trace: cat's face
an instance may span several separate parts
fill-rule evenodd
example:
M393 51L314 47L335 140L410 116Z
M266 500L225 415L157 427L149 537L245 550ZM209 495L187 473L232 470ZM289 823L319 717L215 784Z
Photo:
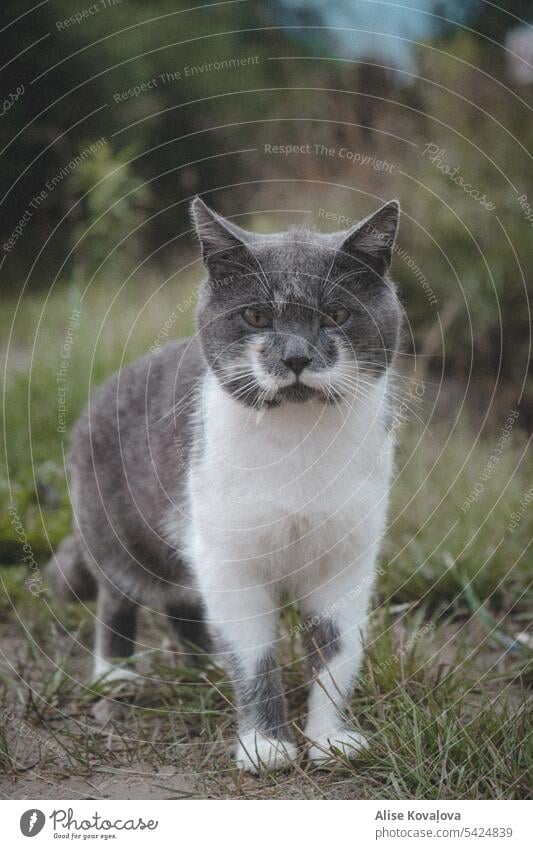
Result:
M244 404L261 406L318 399L330 403L364 392L390 365L398 344L401 310L393 285L386 277L398 224L399 206L393 201L357 226L343 233L322 234L302 229L267 235L249 233L212 212L198 197L192 207L208 277L201 287L197 314L204 355L223 388Z

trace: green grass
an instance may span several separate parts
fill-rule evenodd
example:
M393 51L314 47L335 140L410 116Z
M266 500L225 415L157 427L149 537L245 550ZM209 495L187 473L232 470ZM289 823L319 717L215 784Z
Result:
M227 750L233 734L231 691L222 671L211 665L202 671L182 670L160 646L167 632L157 615L143 616L140 638L143 670L153 679L139 691L116 692L83 685L89 671L94 608L90 605L58 605L45 593L35 596L27 589L22 544L6 509L13 503L35 560L41 564L68 528L70 515L62 462L68 436L57 432L57 363L70 313L79 306L79 291L62 289L50 297L44 310L40 297L25 297L14 321L4 396L6 448L1 484L0 550L2 590L0 598L0 687L4 711L0 713L0 772L30 795L44 774L66 793L99 795L101 775L127 776L138 770L154 793L166 797L319 798L525 798L533 768L532 725L527 695L533 679L531 648L517 638L527 630L533 598L530 561L531 511L519 506L531 484L525 458L526 438L516 424L480 494L465 511L461 507L479 482L500 434L486 434L479 440L470 428L432 420L426 430L413 415L401 429L390 519L367 645L365 666L353 699L353 715L372 743L352 764L339 756L328 772L311 767L303 757L292 772L255 779L236 772ZM188 277L167 283L155 298L153 285L128 284L120 295L100 284L85 297L68 367L68 424L72 424L93 385L153 345L171 312L180 312L169 336L190 333L193 281ZM307 674L297 659L301 647L294 637L295 611L288 611L285 622L284 674L296 727L304 710ZM13 324L13 308L3 310L0 330L5 341ZM430 405L426 401L415 412L424 420ZM512 512L520 514L520 521L511 527Z
M3 395L6 441L0 459L0 503L3 508L14 502L35 555L43 555L64 536L69 527L70 515L64 471L64 456L68 446L68 433L58 432L58 373L63 362L61 356L73 310L81 310L79 326L74 332L66 369L66 428L71 426L86 403L91 390L124 364L140 356L156 343L170 316L175 314L177 319L169 331L170 338L188 334L192 329L192 307L194 303L194 281L190 275L178 275L159 288L150 281L129 281L118 291L101 283L84 293L75 287L53 290L48 298L26 296L17 309L15 303L5 305L0 317L0 336L7 375ZM16 555L16 536L6 511L2 509L0 516L0 562L10 562Z
M370 740L370 747L352 763L339 754L327 771L308 765L303 755L293 771L255 778L237 773L228 752L234 740L230 687L221 669L209 664L202 670L186 670L175 664L170 653L158 650L165 630L152 615L143 618L140 641L146 647L140 662L147 679L141 690L126 684L123 690L83 684L89 669L92 609L74 605L49 607L43 599L28 598L18 567L9 571L9 594L20 618L15 667L3 673L4 700L15 714L0 721L0 767L11 780L24 781L28 769L63 781L66 793L72 776L90 783L101 773L122 776L137 768L145 775L163 771L185 783L184 795L218 798L527 798L533 761L532 727L525 694L531 675L530 655L492 647L477 617L462 610L433 620L424 609L394 611L394 605L381 606L373 613L364 668L352 702L353 719ZM295 730L302 727L308 680L307 669L290 650L288 639L281 658ZM162 798L174 797L171 788L161 786ZM13 635L14 617L3 619Z

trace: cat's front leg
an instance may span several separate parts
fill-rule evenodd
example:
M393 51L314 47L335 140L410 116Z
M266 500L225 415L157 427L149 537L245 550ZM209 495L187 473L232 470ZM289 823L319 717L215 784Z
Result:
M363 637L367 616L372 572L370 568L362 577L360 570L355 576L349 568L343 575L328 582L306 599L304 605L304 633L313 671L313 681L308 702L308 711L304 734L310 742L308 757L316 763L326 763L332 756L332 748L337 749L349 757L353 757L368 744L363 735L353 728L349 718L351 693L361 665L363 650Z
M234 690L237 725L237 746L234 759L240 768L257 774L261 769L274 770L285 768L298 755L287 721L287 712L280 671L276 656L277 603L271 588L259 585L250 586L250 575L242 565L211 564L204 558L201 566L197 571L199 583L207 610L209 626L219 653L220 661L230 674ZM243 582L239 576L239 569L243 569Z
M286 768L297 756L297 750L287 723L285 699L282 688L281 676L274 651L269 648L252 653L246 657L242 654L232 656L229 663L236 699L238 730L238 742L235 758L237 764L240 768L256 773L262 769L273 770Z

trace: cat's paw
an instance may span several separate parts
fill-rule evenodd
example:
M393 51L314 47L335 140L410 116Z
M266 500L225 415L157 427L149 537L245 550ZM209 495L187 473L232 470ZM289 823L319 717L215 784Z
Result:
M308 753L308 757L314 764L321 765L326 764L334 760L336 753L332 750L337 750L346 757L351 758L355 758L364 749L368 747L368 741L363 735L356 731L348 728L341 728L334 732L312 740Z
M128 666L115 665L105 660L98 660L95 664L92 676L92 683L104 684L119 683L126 683L135 684L139 687L144 681L144 677Z
M287 768L297 757L297 749L294 743L266 737L254 732L249 732L241 737L235 756L235 761L238 768L257 774L262 770L278 770Z

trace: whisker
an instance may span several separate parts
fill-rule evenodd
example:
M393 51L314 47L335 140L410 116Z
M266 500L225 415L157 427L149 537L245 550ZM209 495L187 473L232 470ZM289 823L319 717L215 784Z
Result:
M179 412L181 414L188 406L192 404L195 399L195 393L199 392L199 387L196 385L189 390L183 398L182 398L165 413L157 419L149 424L150 427L159 423L168 417Z

